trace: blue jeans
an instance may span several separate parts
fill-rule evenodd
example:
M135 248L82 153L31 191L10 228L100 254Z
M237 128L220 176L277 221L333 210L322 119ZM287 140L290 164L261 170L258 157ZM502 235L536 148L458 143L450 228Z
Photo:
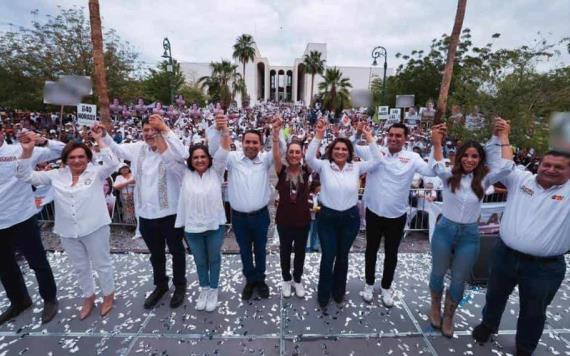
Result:
M268 210L269 209L265 208L254 214L242 213L232 210L232 224L240 250L240 254L243 266L243 272L247 283L252 283L264 281L265 277L266 263L266 256L267 234L270 221ZM255 255L255 266L254 263L254 253Z
M432 269L430 277L430 287L431 291L438 294L442 294L444 287L444 276L449 268L451 271L451 282L448 290L454 302L458 303L462 300L465 286L465 282L471 274L473 267L477 260L479 254L480 244L480 237L478 223L466 224L462 224L451 221L442 216L435 228L431 243L432 261Z
M490 268L490 277L486 297L486 304L482 311L483 318L482 323L496 333L509 296L517 284L519 288L520 310L517 325L516 343L519 350L530 352L534 351L542 334L546 318L546 309L552 301L564 278L566 270L566 264L563 256L554 257L547 259L539 259L524 255L507 247L500 239L493 251Z
M310 251L318 251L320 248L320 244L318 234L317 224L316 220L311 220L310 224L309 233L309 245L307 250Z
M337 211L323 206L317 218L317 222L318 232L322 251L318 287L318 301L321 303L328 303L332 292L334 299L339 300L344 296L346 289L346 283L348 268L348 260L350 249L359 231L360 221L358 210L356 206L344 211Z
M223 243L224 235L224 226L220 226L217 230L210 230L199 233L185 233L186 239L194 257L195 264L196 264L200 287L209 287L214 289L218 288L221 265L221 247Z

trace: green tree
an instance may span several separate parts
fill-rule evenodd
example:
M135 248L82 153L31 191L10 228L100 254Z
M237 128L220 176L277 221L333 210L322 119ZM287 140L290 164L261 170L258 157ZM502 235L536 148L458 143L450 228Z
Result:
M321 52L317 51L311 51L304 56L303 62L305 66L307 74L311 74L311 82L310 99L312 104L314 93L314 84L315 74L323 74L325 64L325 60L321 58Z
M155 69L149 69L149 73L145 78L143 82L144 92L145 90L145 96L152 100L161 102L162 103L170 103L170 95L171 85L174 89L174 93L178 92L185 82L185 78L180 69L180 64L175 60L173 60L173 72L167 71L169 62L165 60L160 63Z
M33 21L31 28L20 28L0 34L0 84L0 105L19 109L40 110L44 109L42 89L46 80L57 80L59 75L70 74L91 76L93 72L93 63L89 21L85 16L82 8L75 7L70 9L59 8L59 12L54 16L48 15ZM107 79L111 96L119 96L129 91L130 86L140 77L140 65L137 54L127 42L122 42L113 29L104 32L105 44L105 61L107 68ZM85 101L96 102L96 94ZM38 10L31 12L37 16Z
M320 92L319 96L323 103L324 108L330 111L334 110L337 115L342 110L351 106L350 94L349 90L352 86L348 78L344 78L342 73L339 68L335 67L327 68L323 76L324 81L319 84L319 88Z
M228 108L232 100L232 92L230 88L230 84L236 77L237 65L233 64L228 60L222 60L219 62L211 62L210 66L212 70L212 75L202 77L197 81L203 89L207 88L208 95L213 102L219 102L224 110Z
M196 85L192 85L184 84L178 91L178 93L184 96L187 105L191 105L192 103L196 103L199 107L203 107L206 103L207 99L200 87Z
M377 77L376 77L371 81L370 88L372 96L372 105L373 111L381 104L382 94L382 82L381 78Z
M245 84L245 80L246 66L247 62L254 60L255 54L255 42L252 36L248 34L243 34L237 38L235 43L233 47L233 57L241 62L243 67L242 75L244 88L242 96L247 96L247 88Z

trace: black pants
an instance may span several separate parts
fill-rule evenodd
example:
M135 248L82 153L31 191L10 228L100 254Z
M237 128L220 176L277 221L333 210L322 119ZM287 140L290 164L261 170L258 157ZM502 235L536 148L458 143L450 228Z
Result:
M291 281L292 278L290 270L291 266L291 254L294 250L294 259L293 278L296 283L300 283L303 272L305 256L305 250L308 238L309 225L302 227L296 227L280 225L277 225L277 229L279 234L280 246L280 259L283 281Z
M184 233L183 228L174 228L176 215L171 215L162 218L152 219L139 218L140 230L142 236L151 254L150 259L153 269L153 274L154 284L158 287L167 287L169 278L166 274L166 260L165 247L168 246L169 251L172 256L173 283L176 287L186 285L186 254L183 243Z
M398 249L402 238L406 220L406 214L396 218L387 218L376 215L368 209L366 209L366 239L367 241L365 253L365 277L367 285L373 285L375 281L375 275L377 256L382 237L383 235L385 239L384 243L385 253L384 267L381 285L385 289L390 289L397 264L397 259Z
M4 229L0 229L0 279L6 291L7 296L12 304L16 304L29 297L23 276L16 260L15 253L15 248L25 257L30 267L35 273L39 288L39 293L44 301L53 301L56 297L56 287L54 277L50 266L41 239L41 235L37 222L37 218L34 216L25 221Z

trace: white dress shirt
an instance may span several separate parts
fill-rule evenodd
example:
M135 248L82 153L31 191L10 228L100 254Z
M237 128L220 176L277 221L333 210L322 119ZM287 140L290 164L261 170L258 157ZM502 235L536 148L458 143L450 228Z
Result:
M363 199L367 208L375 214L382 217L389 218L397 218L405 214L409 209L408 199L411 185L415 172L425 176L432 177L436 175L426 162L416 153L412 151L400 151L393 154L384 148L381 164L367 174L365 190ZM355 145L355 151L363 160L369 160L375 155L367 147L363 146Z
M35 197L30 184L22 181L16 178L17 161L21 155L22 151L21 145L17 144L11 145L4 143L0 146L0 205L2 212L0 215L0 229L5 229L27 220L37 213L37 209L35 205ZM36 147L30 159L30 164L34 166L40 162L53 160L59 158L65 145L62 142L49 140L47 148L41 147Z
M222 195L222 188L223 180L227 159L229 152L223 149L218 149L213 159L213 165L201 175L195 171L191 171L184 165L182 166L185 172L180 193L180 198L178 202L177 214L175 227L184 227L185 232L192 233L199 233L212 230L216 230L227 221L223 204Z
M319 200L325 207L339 211L343 211L351 208L357 204L358 200L358 193L360 186L360 176L378 166L382 160L380 151L376 143L369 144L370 149L373 159L366 162L358 162L346 163L342 170L335 163L328 160L321 160L316 158L316 153L319 148L321 140L314 137L308 147L305 158L311 169L319 174L321 185L321 191L319 195Z
M500 231L501 238L505 244L513 249L530 255L543 257L563 255L570 250L570 180L562 185L544 189L536 182L536 176L529 172L515 169L512 173L500 181L508 188L508 198L501 222Z
M161 154L157 151L153 151L148 144L142 141L133 143L119 144L115 143L109 135L105 136L104 141L119 158L131 161L131 169L136 181L134 195L135 209L136 215L146 219L155 219L176 214L182 177L176 170L167 169L168 154L183 160L188 156L187 150L171 130L163 136L168 146L167 150Z
M234 151L229 153L227 161L228 177L228 196L231 207L237 211L245 213L256 211L268 205L273 189L270 183L270 171L273 166L273 158L271 152L263 152L258 154L253 160L244 155L243 152L236 152Z
M55 213L54 233L66 238L76 238L89 235L103 226L111 223L103 188L104 181L115 169L117 163L109 148L101 149L103 165L97 165L90 162L85 170L80 176L76 184L72 186L72 175L69 167L63 167L59 169L50 171L33 171L31 159L22 159L18 160L16 176L23 181L36 185L52 185L54 193Z
M442 215L455 223L466 224L476 223L480 216L482 199L478 199L471 186L473 178L473 173L463 175L460 182L460 185L456 191L452 193L448 180L452 175L451 168L445 166L444 161L435 161L433 167L434 171L443 182L443 191L442 189L443 202ZM502 159L502 165L494 167L483 179L481 183L484 192L493 184L510 174L515 168L514 161Z

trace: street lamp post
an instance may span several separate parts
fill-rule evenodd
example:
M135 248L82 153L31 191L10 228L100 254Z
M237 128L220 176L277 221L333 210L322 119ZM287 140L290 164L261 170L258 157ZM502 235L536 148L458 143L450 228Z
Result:
M169 79L170 99L170 104L172 105L174 101L174 89L173 85L174 79L174 71L172 55L171 50L171 45L169 40L165 37L163 41L163 46L164 52L162 56L162 58L168 59L169 60L169 64L167 66L167 72L169 72Z
M380 46L376 46L373 50L371 55L373 60L372 66L376 66L377 64L377 58L381 56L385 57L384 58L384 65L383 78L382 85L383 83L382 94L382 104L385 104L386 84L387 62L387 51L384 47Z

